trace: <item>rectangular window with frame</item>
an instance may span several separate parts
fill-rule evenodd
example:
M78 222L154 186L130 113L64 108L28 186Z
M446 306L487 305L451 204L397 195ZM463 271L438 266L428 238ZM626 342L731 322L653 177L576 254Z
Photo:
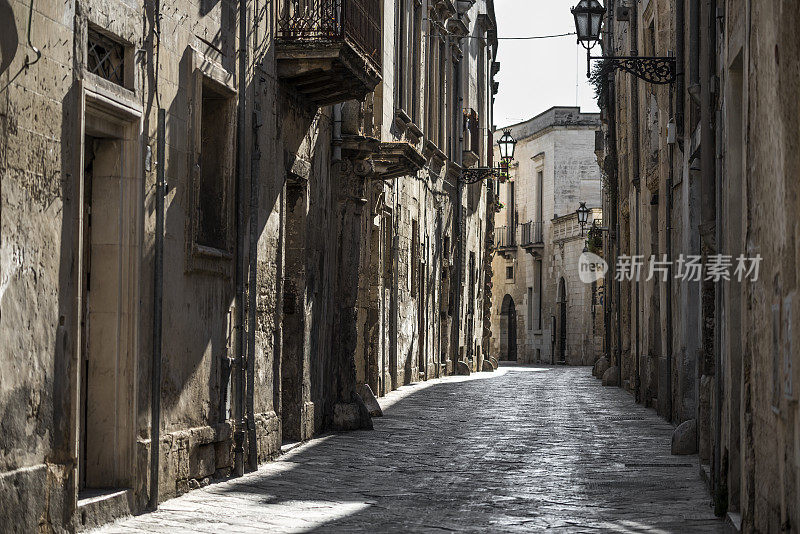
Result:
M460 158L457 157L458 143L462 131L463 117L463 113L457 112L460 106L458 99L458 90L460 78L460 62L453 56L451 61L452 69L452 77L450 81L450 90L449 101L451 128L448 143L448 156L452 161L456 161Z
M186 270L190 272L203 272L224 276L232 276L234 221L233 215L234 193L236 96L237 92L233 76L219 64L190 48L187 52L189 56L189 110L188 131L189 165L187 214L189 225L186 242L187 261Z
M533 296L533 287L528 287L527 301L528 315L528 330L533 330L534 318L533 311L534 313Z
M433 140L434 108L433 103L435 98L434 83L435 77L434 58L435 48L434 44L435 34L435 27L429 23L430 32L426 33L427 37L425 41L425 57L426 69L424 85L425 97L425 101L424 112L425 118L423 130L427 139Z
M469 256L469 277L468 300L468 309L467 313L471 315L475 313L475 296L477 272L476 265L476 256L474 251L470 251Z
M411 272L410 289L412 297L416 297L419 285L418 285L420 253L419 224L417 220L413 218L412 223L412 231L410 255Z
M200 160L197 244L219 250L228 250L228 215L226 207L228 203L229 162L230 158L232 126L230 114L232 99L214 88L210 83L204 81L202 88L201 119L201 137Z
M478 113L479 129L487 128L492 125L485 124L486 118L485 110L487 110L485 92L485 88L491 78L491 74L485 69L486 59L486 47L483 43L479 42L477 55L478 63L477 104ZM490 145L485 147L478 147L480 164L485 164L487 160L484 156L484 150L491 152L494 148Z
M513 280L514 278L514 267L509 265L510 266L506 266L506 279L509 280Z
M447 103L446 104L447 90L446 76L447 68L447 48L444 39L440 39L438 57L439 64L438 71L440 75L438 82L438 96L437 104L439 110L437 120L437 128L436 143L440 150L444 149L443 145L445 138L446 113Z
M397 28L396 33L396 58L394 87L395 97L395 107L399 109L405 109L407 103L406 94L406 82L408 46L409 42L408 37L409 34L407 25L408 15L406 7L407 3L406 0L398 0L396 7L397 10L396 19Z
M536 213L536 217L535 221L540 223L544 220L543 207L543 171L541 170L537 172L536 194L537 206Z
M541 331L543 327L542 319L543 307L543 297L542 293L543 289L542 285L543 279L543 273L542 271L543 265L541 260L537 260L535 263L534 281L535 285L536 303L536 320L535 322L537 330Z
M422 33L423 20L421 4L415 0L414 1L412 34L411 41L412 53L411 64L411 87L410 92L411 108L410 112L412 121L419 126L420 120L420 67L421 63Z
M510 229L510 236L513 236L516 226L516 216L515 193L515 183L510 180L507 184L507 204L506 208L507 212L507 225Z

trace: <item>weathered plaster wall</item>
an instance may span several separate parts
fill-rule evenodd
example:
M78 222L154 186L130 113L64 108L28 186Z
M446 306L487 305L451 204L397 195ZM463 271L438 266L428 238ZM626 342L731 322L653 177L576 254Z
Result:
M274 456L280 441L279 391L274 384L276 344L280 344L277 310L283 265L284 153L300 154L312 183L310 260L315 280L310 299L315 321L313 355L319 375L330 334L327 324L331 252L329 162L330 114L318 114L281 93L276 77L267 18L258 19L254 26L265 40L255 52L259 75L237 82L235 56L237 35L235 5L219 2L207 9L188 3L167 6L162 13L158 86L152 70L132 66L124 96L141 105L143 137L133 157L138 161L147 146L155 159L156 137L155 109L159 103L167 109L165 273L162 404L161 499L179 494L212 476L227 476L232 464L231 400L225 371L234 349L233 298L233 257L219 261L211 271L194 269L186 246L191 226L191 158L193 98L192 47L205 69L229 87L248 94L248 109L258 110L263 122L258 134L260 154L257 285L258 329L255 348L254 406L259 460ZM149 53L151 43L142 41L152 17L151 8L129 3L86 1L59 6L44 5L34 13L33 39L44 56L10 85L3 100L2 318L0 336L7 349L0 360L6 389L0 401L4 413L2 509L9 512L26 509L30 516L13 520L22 530L39 523L45 529L69 527L75 507L77 344L77 227L80 192L80 82L84 77L85 29L90 23ZM138 443L135 462L129 474L135 508L146 502L150 423L150 358L152 331L153 189L156 161L142 176L143 211L138 213L141 262L139 289L138 352L132 354L135 373L125 378L136 395L134 432L125 438ZM27 4L13 2L18 28L26 28ZM15 63L3 76L3 84L21 66L25 53L19 50ZM232 229L236 217L229 211L227 225ZM235 191L231 174L228 193ZM235 132L233 115L228 131ZM326 393L316 392L318 403Z
M701 460L706 465L717 512L730 514L729 521L741 520L743 532L790 529L798 517L798 437L796 331L796 210L798 158L797 89L800 72L796 61L798 18L796 6L780 2L765 2L755 6L736 0L717 2L712 12L700 5L701 47L691 44L693 2L686 2L686 93L674 95L684 103L683 128L674 147L667 143L666 130L671 114L668 88L632 83L626 74L617 74L614 85L619 175L607 168L618 193L621 222L620 254L662 254L671 234L674 260L681 254L718 254L763 257L758 280L696 283L673 282L672 311L666 308L666 286L660 283L622 284L622 294L615 297L622 305L620 336L611 336L612 351L621 350L623 385L675 423L696 418L699 432L698 447ZM636 46L641 54L675 49L675 1L652 1L631 12L638 26ZM632 23L614 20L614 53L622 55L631 51ZM695 60L712 64L713 85L690 69ZM672 366L667 368L667 313L673 317ZM709 150L705 143L713 144L712 172L701 171L701 156ZM701 134L703 105L710 118L711 136L703 142ZM668 219L666 202L671 194L674 210ZM709 104L697 97L709 88ZM636 376L637 357L641 370ZM667 188L671 176L674 188Z
M75 6L42 4L35 10L37 25L32 31L44 56L2 94L0 101L0 164L2 168L0 208L0 373L0 429L0 520L5 526L17 522L25 529L59 527L69 518L67 483L70 478L70 418L68 390L58 378L69 371L75 321L71 311L75 289L73 275L75 257L69 244L74 234L70 221L74 215L76 194L67 171L71 151L78 149L81 143L61 137L69 132L74 116L72 34ZM26 52L32 61L36 56L21 44L12 63L0 79L2 87L22 68ZM18 35L26 35L28 6L23 2L11 1Z
M726 22L718 68L729 89L721 105L726 118L722 135L728 148L723 183L722 231L729 229L724 245L734 244L748 255L760 254L763 258L758 281L745 284L743 288L731 287L726 292L725 312L734 314L738 308L730 293L739 290L742 331L730 333L734 346L724 346L731 366L742 374L729 372L724 392L741 392L741 398L731 396L723 407L723 451L728 457L741 450L741 466L729 460L728 486L742 491L736 500L743 516L743 527L761 532L795 527L800 519L798 492L800 472L798 424L798 317L797 279L798 267L798 229L796 219L800 165L797 92L800 87L800 70L796 61L798 50L796 36L800 26L800 17L795 6L780 2L767 2L747 17L742 2L731 0L724 7L731 16ZM741 203L746 207L744 224L730 205L740 200L725 188L725 180L742 175ZM742 150L739 160L730 157L733 149ZM745 105L737 110L737 92ZM740 129L732 122L742 117ZM742 164L742 169L733 168L734 162Z
M453 357L473 355L472 368L480 368L483 280L479 275L485 253L487 191L479 185L459 198L460 131L452 132L451 160L386 182L374 178L361 197L348 194L353 174L334 158L333 108L318 109L285 88L276 75L272 4L248 4L248 61L244 78L239 80L237 53L240 49L237 4L180 2L162 6L157 62L153 4L121 0L82 0L60 5L36 5L32 37L43 57L12 83L0 99L2 194L0 201L0 345L2 437L0 451L0 519L22 531L85 528L121 513L142 511L149 496L151 381L156 174L160 164L166 174L160 465L159 499L166 499L233 472L238 429L246 435L242 461L259 463L275 456L284 437L304 439L334 424L336 406L349 402L350 382L383 383L380 394L409 381L436 377L452 370ZM110 393L119 421L109 423L117 477L106 485L132 489L114 502L112 514L78 507L80 334L81 256L83 132L102 127L99 111L84 121L82 88L122 103L126 114L141 115L124 128L125 153L120 190L127 195L125 237L131 260L120 263L120 294L131 295L119 337L120 372L102 389ZM224 246L213 251L196 247L199 166L203 124L199 119L203 79L230 100L217 128L226 134L218 152L227 156L223 173ZM395 42L393 2L384 3L384 82L360 109L364 136L387 142L410 142L421 153L425 142L397 129L393 88ZM86 33L89 25L118 38L128 49L125 89L85 73ZM465 104L480 111L482 132L491 127L491 46L471 46L465 53ZM469 32L483 40L490 29L490 1L469 6ZM243 236L243 304L236 310L236 240ZM475 269L463 275L452 267L458 244L476 257ZM166 109L166 156L157 162L157 108ZM21 49L0 81L4 85L33 51ZM24 32L28 5L12 0L17 29ZM459 241L455 205L467 207L463 241ZM234 412L243 391L247 423L241 428ZM357 312L339 299L353 285ZM448 101L448 125L461 119L461 110ZM245 212L240 226L234 204L238 187ZM237 103L242 100L243 135L237 140ZM251 184L258 195L251 220L249 204ZM240 363L246 366L243 389L238 381ZM239 343L244 346L245 362L237 361ZM446 75L447 98L456 86ZM479 163L488 164L484 141ZM357 358L339 350L353 345ZM448 305L460 294L460 309ZM486 54L479 73L477 53ZM418 272L411 292L412 266ZM397 361L385 360L394 349Z

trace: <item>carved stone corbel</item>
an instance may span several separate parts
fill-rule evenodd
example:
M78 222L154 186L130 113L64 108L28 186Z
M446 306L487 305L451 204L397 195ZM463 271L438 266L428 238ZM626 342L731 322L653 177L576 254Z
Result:
M374 173L374 166L371 159L343 159L338 165L339 200L355 203L357 206L362 207L366 204L366 184Z

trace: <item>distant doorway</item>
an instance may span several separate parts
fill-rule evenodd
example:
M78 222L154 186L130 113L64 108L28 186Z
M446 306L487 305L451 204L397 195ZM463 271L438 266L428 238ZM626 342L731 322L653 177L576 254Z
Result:
M500 359L507 361L517 361L517 317L515 304L512 297L508 294L504 297L501 308L500 329Z
M559 282L558 291L558 322L557 349L557 363L566 364L567 329L567 297L565 279L562 277Z

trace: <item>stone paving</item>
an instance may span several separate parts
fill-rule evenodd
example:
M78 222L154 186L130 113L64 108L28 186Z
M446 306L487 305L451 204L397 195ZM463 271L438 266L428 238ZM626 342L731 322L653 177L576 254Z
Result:
M129 518L98 530L103 533L182 532L243 534L261 532L535 532L539 531L653 533L682 532L722 532L722 523L714 518L708 494L700 478L697 456L670 456L671 426L617 388L603 388L587 368L511 367L467 377L453 377L405 387L380 400L386 416L374 420L376 430L326 435L302 445L246 477L208 486L164 503L157 512Z

